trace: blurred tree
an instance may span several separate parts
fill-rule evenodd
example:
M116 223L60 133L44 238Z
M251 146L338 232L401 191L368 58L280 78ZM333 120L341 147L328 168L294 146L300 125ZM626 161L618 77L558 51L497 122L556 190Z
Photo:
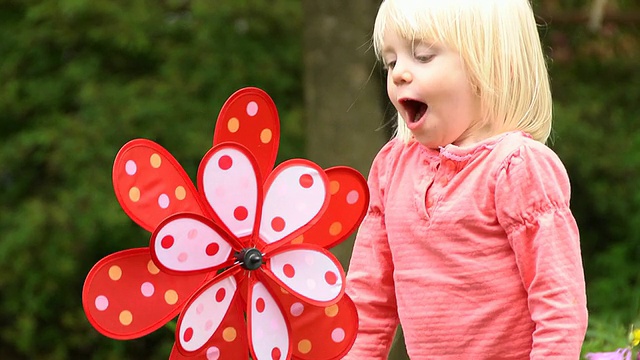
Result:
M158 142L174 154L192 177L202 156L211 146L215 118L224 100L236 89L250 84L267 90L281 110L283 138L280 158L302 156L302 134L301 55L298 35L301 24L301 8L296 0L274 2L263 0L243 1L169 0L5 0L0 3L0 200L0 324L0 359L166 359L174 334L163 330L139 340L123 342L105 338L90 327L81 308L81 288L87 272L101 257L122 249L148 245L149 234L137 228L118 206L111 186L111 166L118 148L131 139L142 136Z

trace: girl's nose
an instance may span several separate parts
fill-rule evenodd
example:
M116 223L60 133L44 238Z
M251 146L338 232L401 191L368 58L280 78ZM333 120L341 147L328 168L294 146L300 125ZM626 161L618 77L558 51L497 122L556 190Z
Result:
M412 82L413 76L409 69L401 64L397 62L391 71L391 76L394 83L397 84L407 83Z

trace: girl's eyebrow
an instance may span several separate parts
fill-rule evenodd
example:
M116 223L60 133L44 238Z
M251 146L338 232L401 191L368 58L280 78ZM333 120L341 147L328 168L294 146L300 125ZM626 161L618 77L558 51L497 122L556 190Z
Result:
M425 47L428 49L437 49L438 47L435 42L422 40L414 40L412 43L412 48L421 47Z
M384 56L386 55L395 54L396 51L391 47L387 46L383 47L380 53L380 55Z

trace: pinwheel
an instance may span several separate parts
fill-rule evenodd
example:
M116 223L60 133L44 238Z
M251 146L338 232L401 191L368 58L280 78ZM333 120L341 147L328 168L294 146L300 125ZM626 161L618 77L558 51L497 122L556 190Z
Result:
M178 316L174 346L169 359L286 359L340 359L352 346L357 329L357 315L354 304L344 292L344 272L339 262L327 249L346 239L356 228L364 216L369 198L365 179L351 167L335 167L324 170L306 159L290 159L274 168L279 139L279 125L276 107L266 93L256 88L245 88L234 93L224 105L217 120L212 148L203 157L197 173L197 189L172 155L158 144L146 139L132 140L120 150L114 162L113 183L118 201L132 220L151 233L149 247L124 250L103 258L88 273L82 295L85 312L90 323L102 334L115 339L133 339L149 334Z

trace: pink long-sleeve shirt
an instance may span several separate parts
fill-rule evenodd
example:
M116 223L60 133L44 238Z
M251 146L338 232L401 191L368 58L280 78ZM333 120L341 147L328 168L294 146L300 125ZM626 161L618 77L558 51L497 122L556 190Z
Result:
M586 296L578 229L569 207L570 187L568 176L560 160L549 148L520 132L511 132L487 140L471 148L462 148L451 145L432 151L415 142L406 144L397 139L390 141L379 153L373 163L369 178L371 197L369 210L358 232L347 278L347 292L356 304L360 318L358 335L354 346L345 359L362 360L386 359L398 322L403 326L406 348L411 359L578 359L587 326Z

